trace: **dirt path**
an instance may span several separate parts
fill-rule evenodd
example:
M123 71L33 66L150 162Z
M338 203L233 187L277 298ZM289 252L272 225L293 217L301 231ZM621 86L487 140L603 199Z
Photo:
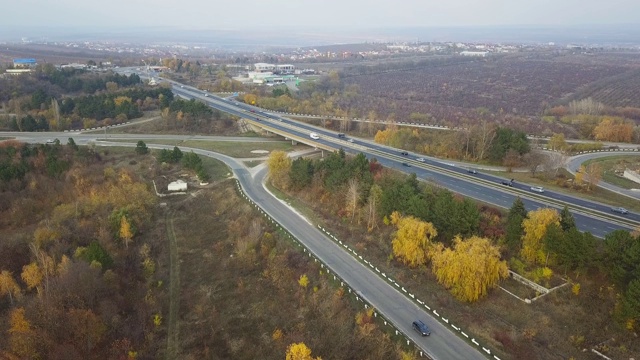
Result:
M168 212L165 217L167 235L170 247L170 278L169 293L170 297L169 314L167 327L167 344L166 359L176 359L179 352L179 333L178 322L180 302L180 284L179 265L177 241L174 230L173 219L172 213Z

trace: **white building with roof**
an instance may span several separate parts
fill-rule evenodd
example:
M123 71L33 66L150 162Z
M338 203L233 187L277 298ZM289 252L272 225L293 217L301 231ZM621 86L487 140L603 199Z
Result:
M254 66L255 72L272 72L276 70L276 65L267 63L255 63Z
M291 64L278 64L280 65L276 65L276 70L281 73L292 74L293 74L295 70L295 66Z
M464 51L460 52L460 55L465 56L485 57L488 55L488 52L486 51Z
M186 191L187 189L187 184L184 180L178 179L180 180L177 180L168 184L168 191Z

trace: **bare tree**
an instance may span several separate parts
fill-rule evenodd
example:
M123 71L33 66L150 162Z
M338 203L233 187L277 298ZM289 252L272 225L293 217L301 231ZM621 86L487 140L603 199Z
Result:
M567 161L568 157L561 153L555 152L547 153L546 159L543 166L548 176L553 176L553 177L557 176L559 169L564 167Z
M495 125L489 123L483 120L481 124L474 126L471 130L473 134L474 142L475 155L478 160L484 159L486 151L488 150L496 136L495 129Z
M520 155L517 151L513 149L509 149L505 155L503 159L503 165L507 167L507 171L510 172L512 171L514 167L519 166L521 161L521 157Z
M530 171L532 176L535 176L536 173L545 162L547 157L547 155L538 150L533 150L523 156L523 161Z
M368 230L370 231L377 227L377 214L378 204L380 200L382 194L382 190L379 185L375 184L371 187L369 194L368 203Z
M569 104L569 108L572 114L576 114L599 115L603 112L604 108L604 104L593 100L592 98L588 98L580 100L573 101Z
M359 196L359 183L357 179L351 178L349 181L346 195L347 205L348 208L351 213L351 221L353 222L357 208L358 204Z
M600 164L596 162L589 164L586 168L586 172L588 183L588 190L590 191L595 187L596 187L602 178L602 168Z

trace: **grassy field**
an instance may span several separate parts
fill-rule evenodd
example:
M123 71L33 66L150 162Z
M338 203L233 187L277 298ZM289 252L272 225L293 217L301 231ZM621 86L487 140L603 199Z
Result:
M170 140L150 139L145 141L146 145L153 144L190 147L217 152L236 158L260 158L267 157L269 153L252 153L252 151L258 150L262 150L270 152L275 150L290 151L302 150L308 148L306 145L293 145L288 141L250 142L216 141L196 140L178 141ZM109 140L116 142L136 143L138 141L126 140Z
M211 182L214 182L225 179L231 176L232 174L231 170L227 166L227 165L220 161L209 157L201 156L203 165L211 176ZM98 147L97 151L103 156L115 159L117 158L121 161L125 161L131 163L135 161L140 161L141 157L135 153L134 148L120 147L114 146L116 147ZM158 153L158 150L151 149L150 154L154 156Z
M640 184L634 182L628 179L616 174L616 170L619 172L623 172L625 168L638 169L640 164L640 156L617 156L613 156L605 157L589 160L583 163L584 167L597 162L602 167L603 173L602 181L627 189L640 188Z
M312 354L327 359L367 358L372 359L399 359L404 351L415 358L416 354L395 341L373 318L367 319L362 304L355 301L329 276L260 215L258 211L237 195L234 181L220 183L194 197L170 199L168 206L174 213L173 221L177 247L181 291L179 302L178 331L172 353L183 359L280 359L285 357L286 349L290 344L303 342L312 350ZM298 281L304 274L308 279L308 286L302 286ZM367 320L358 324L358 316Z
M252 168L257 166L264 162L263 160L252 160L248 161L244 161L244 163L247 167Z

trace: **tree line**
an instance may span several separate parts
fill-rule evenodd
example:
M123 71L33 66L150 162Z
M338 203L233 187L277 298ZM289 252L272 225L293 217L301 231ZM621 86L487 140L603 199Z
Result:
M153 337L162 324L161 284L156 277L156 263L152 256L157 245L143 235L148 230L155 199L148 187L127 170L105 167L99 155L88 148L79 148L70 140L66 145L5 145L0 152L3 163L0 169L5 170L4 162L8 159L18 164L25 158L24 170L0 181L2 187L1 226L5 236L0 244L0 305L2 322L6 325L0 338L0 356L12 358L94 358L98 357L125 358L147 357L156 352Z
M170 89L162 88L151 89L137 88L111 93L73 97L66 97L60 100L52 98L42 90L38 90L33 93L30 100L23 109L32 111L23 116L16 115L9 119L7 126L11 131L46 131L50 129L61 130L92 127L105 123L109 125L140 117L143 115L141 108L146 106L153 101L157 102L159 107L169 107L173 99L173 94Z
M527 212L521 200L517 199L505 218L501 218L500 213L474 203L434 184L419 183L414 173L405 177L384 169L374 160L369 161L362 153L348 158L342 150L330 154L321 160L299 158L293 161L283 152L273 152L268 160L269 176L274 185L309 199L344 222L363 227L365 231L375 232L385 226L396 227L390 239L381 239L377 246L402 264L414 268L430 267L435 277L461 301L475 301L487 295L488 291L508 275L509 266L522 275L544 284L549 281L554 272L578 275L598 268L620 287L621 303L616 309L616 319L635 324L640 314L640 304L636 299L640 254L640 237L625 231L617 231L607 235L602 247L591 233L578 231L572 214L566 207L560 212L547 208ZM606 265L615 262L614 266Z

